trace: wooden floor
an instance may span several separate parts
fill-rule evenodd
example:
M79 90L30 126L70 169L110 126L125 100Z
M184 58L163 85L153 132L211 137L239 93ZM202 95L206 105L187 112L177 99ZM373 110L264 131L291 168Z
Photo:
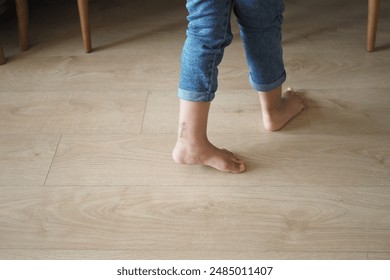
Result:
M262 127L258 97L248 84L248 72L238 29L233 19L235 40L227 50L220 69L219 90L211 110L209 130L210 138L216 145L230 149L247 161L249 171L240 175L224 174L207 167L175 165L170 156L176 137L178 113L177 88L181 48L185 37L186 11L182 0L161 1L139 0L91 1L91 22L94 51L90 54L83 53L75 1L50 1L32 6L30 13L30 33L31 49L23 53L18 50L16 24L13 20L0 25L0 42L8 62L0 68L0 259L355 259L390 259L390 1L382 1L376 52L365 52L367 1L343 0L286 0L284 32L284 54L288 79L285 85L292 86L306 97L309 108L278 133L267 133Z

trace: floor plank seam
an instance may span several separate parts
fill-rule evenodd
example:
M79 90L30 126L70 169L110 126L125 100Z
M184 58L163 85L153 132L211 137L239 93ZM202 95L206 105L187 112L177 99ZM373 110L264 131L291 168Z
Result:
M62 133L59 138L59 140L56 147L52 160L47 173L43 186L46 186L47 181L51 170L53 165L54 160L56 156L58 149L59 146L62 138Z
M152 91L148 90L146 99L144 109L142 120L139 133L140 135L144 134L143 131L144 124L146 113L147 108L149 100L149 97L151 92Z

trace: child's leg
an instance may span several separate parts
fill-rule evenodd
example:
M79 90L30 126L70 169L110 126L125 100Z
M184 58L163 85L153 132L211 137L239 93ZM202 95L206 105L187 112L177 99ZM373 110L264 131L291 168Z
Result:
M304 109L303 100L290 89L282 99L281 85L285 81L286 77L283 60L283 54L281 41L282 37L281 29L283 18L284 5L283 0L236 0L234 10L237 16L240 27L241 36L243 40L250 72L250 82L254 89L258 91L260 95L264 125L267 130L275 131L280 129L291 119Z
M180 97L180 110L178 139L172 155L175 162L183 164L201 164L210 166L222 171L235 173L244 172L245 165L230 152L216 147L210 143L207 137L207 126L209 107L217 89L217 68L223 57L224 48L231 43L232 37L230 29L230 18L233 0L188 0L186 5L189 13L188 20L187 38L183 48L178 96Z
M231 42L233 37L231 30L230 22L233 0L187 0L186 6L189 14L188 19L187 37L182 51L180 77L178 94L179 98L189 101L200 102L208 102L213 100L218 86L218 66L221 62L224 54L224 50Z
M198 164L210 166L224 172L239 173L245 171L245 166L243 162L237 158L230 152L224 149L219 149L210 143L207 137L207 129L208 115L210 106L210 102L193 102L180 99L180 106L179 127L177 143L172 154L174 161L181 164Z
M262 110L263 121L265 129L272 131L276 131L282 128L287 122L293 118L302 111L305 107L303 99L294 93L293 89L289 88L284 96L282 98L282 93L281 86L269 92L259 92L259 94Z

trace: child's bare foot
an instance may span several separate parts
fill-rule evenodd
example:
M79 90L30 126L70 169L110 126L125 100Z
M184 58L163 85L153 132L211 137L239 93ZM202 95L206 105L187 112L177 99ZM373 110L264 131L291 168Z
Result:
M241 173L245 171L245 165L243 161L237 158L234 154L229 151L225 149L220 149L216 147L209 142L208 141L203 144L199 145L200 144L195 145L187 144L180 140L178 140L172 154L172 156L175 162L181 164L192 165L196 164L209 166L221 171L225 172L234 173Z
M173 151L172 156L175 162L181 164L193 165L196 164L210 166L220 171L234 173L240 173L245 171L245 164L232 153L224 149L220 149L211 144L207 137L207 125L210 102L193 102L180 99L180 105L179 126L177 143Z
M286 93L281 99L279 93L279 101L273 102L277 99L272 100L273 106L263 106L263 104L269 102L264 100L269 93L259 94L262 102L262 110L263 121L265 129L271 131L275 131L279 130L303 110L305 109L304 101L300 96L296 95L292 88L288 88Z

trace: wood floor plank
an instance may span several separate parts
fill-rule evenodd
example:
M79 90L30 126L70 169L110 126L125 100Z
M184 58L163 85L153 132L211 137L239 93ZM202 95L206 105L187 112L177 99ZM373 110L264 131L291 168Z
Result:
M283 133L310 134L354 135L359 134L390 134L390 96L387 89L372 89L368 92L364 89L353 90L345 89L321 90L312 89L302 90L298 88L295 90L305 98L307 109L285 127L282 129ZM211 133L268 133L263 128L260 105L257 93L252 90L241 91L230 90L219 92L211 107L210 112L208 128ZM179 108L177 95L171 92L152 92L149 96L143 124L142 133L177 133Z
M291 128L297 130L297 133L320 134L341 135L350 136L355 135L377 134L390 135L390 113L388 109L390 105L390 96L387 89L381 89L373 88L369 90L363 89L352 89L314 90L304 90L302 95L306 100L307 109L302 116L292 123Z
M384 59L376 56L371 57L366 53L355 54L343 53L332 54L328 56L326 55L308 53L304 55L301 53L290 53L285 61L287 72L289 76L287 83L293 86L302 88L323 89L337 89L344 88L348 83L348 88L352 91L356 89L386 88L390 85L386 73L390 73L390 64L388 59Z
M368 259L373 260L390 260L390 253L388 252L386 253L369 253L368 255Z
M80 133L98 134L115 133L140 133L147 96L147 90L133 92L129 91L123 92L36 92L0 92L0 109L1 113L0 126L3 132L10 134L15 134Z
M292 47L303 50L307 52L316 52L321 51L324 53L347 51L365 53L364 43L366 39L367 17L367 5L366 1L353 1L355 2L333 0L325 2L315 1L294 3L293 1L285 1L286 9L283 34L286 47ZM379 16L380 26L378 29L377 46L388 45L390 37L390 21L386 20L383 16ZM389 6L385 4L381 9L382 15L386 15L389 11ZM329 20L329 14L325 11L332 12L332 20ZM376 55L386 55L383 53L377 52ZM348 13L344 12L348 9Z
M367 260L367 254L356 252L274 252L252 251L250 250L243 252L225 250L219 251L196 250L191 251L179 250L92 250L48 250L14 249L0 249L0 259L5 260L16 260L20 259L27 260L70 260L74 259L81 260L140 260L163 260L167 259L172 260L186 260L190 259L199 260L221 259L232 260L310 260Z
M60 135L6 135L0 134L0 186L9 185L43 185L45 181L55 153L60 137Z
M1 249L104 250L126 250L199 251L214 251L220 253L213 256L223 258L224 251L232 251L244 255L249 250L250 254L258 250L265 252L327 252L331 253L344 252L388 252L390 248L390 187L350 187L330 188L318 186L308 187L231 187L185 186L179 187L103 187L99 188L75 186L76 187L3 187L0 202L0 229Z
M0 40L8 63L0 67L0 259L292 259L389 259L390 245L390 78L390 1L382 1L377 36L377 48L371 54L365 51L367 1L303 0L286 1L283 31L284 60L287 73L285 87L290 86L304 93L308 108L279 132L269 133L263 131L257 96L248 83L248 66L236 22L232 19L233 42L226 50L219 71L219 89L210 111L209 138L216 146L231 149L247 162L247 172L240 175L224 174L207 167L175 165L170 156L176 140L178 111L177 91L182 46L186 36L187 12L182 0L115 1L95 0L90 6L93 53L83 53L77 9L73 1L62 0L34 4L40 7L30 9L30 48L26 53L19 50L15 21L4 21L0 26Z
M171 152L175 142L176 135L167 134L91 136L87 135L64 135L59 146L46 185L158 185L219 185L228 183L234 185L296 186L311 186L315 185L328 186L389 186L390 178L389 164L390 150L389 143L390 137L377 135L353 137L347 136L310 136L290 135L282 133L271 133L263 135L251 134L219 134L209 136L218 147L225 147L237 153L248 163L248 171L238 176L222 173L208 167L196 166L178 166L171 160Z
M145 89L169 89L176 90L176 86L179 73L179 51L171 52L163 56L152 57L156 50L145 49L141 50L127 52L126 55L119 55L115 63L111 63L112 58L103 56L72 56L46 57L43 61L41 57L28 57L6 64L0 68L1 86L0 92L16 92L30 91L32 87L37 92L102 92L139 90L143 93ZM166 65L172 65L168 69ZM20 80L25 81L20 84Z

